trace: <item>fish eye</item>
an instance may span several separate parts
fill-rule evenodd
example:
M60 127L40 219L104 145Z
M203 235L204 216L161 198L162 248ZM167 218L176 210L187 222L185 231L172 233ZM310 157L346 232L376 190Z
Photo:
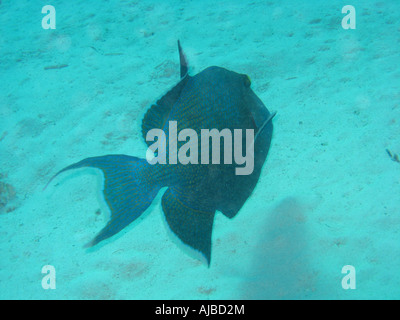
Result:
M251 86L251 80L249 76L245 75L244 78L244 85L247 89L248 88Z

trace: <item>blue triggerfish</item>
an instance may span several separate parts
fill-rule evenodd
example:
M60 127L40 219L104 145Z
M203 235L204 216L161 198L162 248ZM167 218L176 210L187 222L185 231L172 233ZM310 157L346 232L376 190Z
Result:
M110 219L106 225L97 235L90 244L92 246L116 234L136 219L149 207L161 188L168 187L162 197L162 208L169 228L182 242L200 253L210 266L213 222L216 211L220 211L229 218L233 218L249 197L256 185L269 150L273 130L272 119L275 114L270 112L252 90L250 78L246 75L233 72L221 67L209 67L194 76L189 75L187 60L178 41L181 80L174 87L149 108L142 121L142 134L149 148L154 151L153 163L147 159L124 155L107 155L88 158L62 169L52 179L61 173L71 169L90 167L100 169L104 175L103 195L111 214ZM176 152L185 146L186 140L170 136L171 123L176 126L174 136L188 127L200 137L205 129L235 133L234 138L239 137L240 141L234 141L235 147L230 149L228 143L232 141L232 136L220 135L224 143L218 144L201 142L201 154L192 148L185 149L184 155L190 152L189 161L182 163L174 156L174 162L163 163L160 159L171 159L172 149ZM254 150L247 159L252 168L246 173L237 174L238 164L233 161L209 161L216 151L220 151L220 158L231 158L233 150L235 155L242 155L243 150ZM148 135L152 129L161 129L165 134L165 148L161 148L162 139L158 137L158 150L154 150L155 138L149 142ZM235 135L241 132L252 132L253 141L246 140L244 135ZM208 151L208 157L204 158L203 151ZM238 144L241 151L234 150ZM193 141L199 142L192 134Z

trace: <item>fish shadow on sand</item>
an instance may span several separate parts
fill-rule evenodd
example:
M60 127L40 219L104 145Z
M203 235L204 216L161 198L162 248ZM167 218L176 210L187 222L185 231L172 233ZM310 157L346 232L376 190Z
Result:
M294 299L305 298L306 295L313 290L313 275L310 275L307 250L308 244L307 230L305 228L305 222L307 214L307 208L295 198L287 197L280 202L272 212L268 212L267 217L262 225L263 230L262 235L256 244L256 248L250 270L247 274L241 290L242 294L241 299Z

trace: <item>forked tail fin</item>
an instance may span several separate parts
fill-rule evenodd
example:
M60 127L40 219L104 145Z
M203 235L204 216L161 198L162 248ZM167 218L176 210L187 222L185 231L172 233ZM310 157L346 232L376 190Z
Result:
M104 184L103 193L107 204L111 212L111 218L107 224L87 246L92 246L112 236L120 231L140 216L150 205L162 186L160 181L156 176L157 169L145 160L139 158L123 155L108 155L104 156L87 158L77 163L71 165L58 172L50 181L64 171L85 167L91 167L101 169L104 175Z

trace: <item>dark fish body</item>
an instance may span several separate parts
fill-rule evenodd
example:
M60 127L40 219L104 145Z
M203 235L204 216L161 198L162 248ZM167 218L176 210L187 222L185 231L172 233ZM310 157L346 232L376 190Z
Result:
M169 227L183 243L200 252L210 264L212 230L215 212L220 211L229 218L234 217L250 195L258 180L269 149L273 129L271 120L273 116L251 89L248 76L230 71L220 67L209 67L193 77L187 74L188 64L178 41L181 66L181 81L148 110L142 122L142 131L144 140L151 129L162 129L166 136L167 145L174 137L169 137L169 124L175 121L178 133L189 127L201 137L201 129L234 130L242 130L242 154L246 152L247 147L244 132L249 129L253 129L255 134L254 147L254 168L249 175L238 175L236 171L237 165L234 161L230 164L224 164L224 138L220 143L221 163L216 165L211 161L207 164L201 163L199 146L198 164L166 163L149 164L146 160L124 155L110 155L85 159L62 170L58 174L67 170L89 166L101 169L104 174L104 196L111 212L111 219L91 243L91 246L114 235L138 217L146 210L162 187L168 187L162 198L162 207ZM176 146L178 150L186 141L178 141ZM172 152L167 146L166 156L167 160ZM149 146L153 143L146 140ZM211 144L209 154L212 154Z

